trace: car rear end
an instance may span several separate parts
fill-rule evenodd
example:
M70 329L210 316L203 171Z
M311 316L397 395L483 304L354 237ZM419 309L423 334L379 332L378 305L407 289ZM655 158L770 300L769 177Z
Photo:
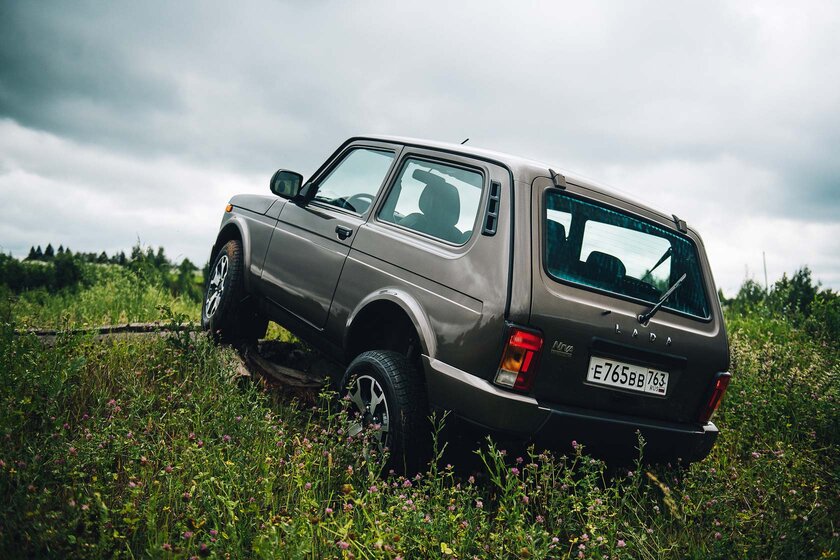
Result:
M534 439L548 447L568 447L573 439L601 456L631 458L636 454L639 433L645 438L647 459L695 461L707 456L719 432L710 419L728 385L729 352L722 316L712 276L700 238L680 221L587 185L567 181L559 186L546 177L534 179L531 190L532 233L531 308L526 324L510 324L495 385L534 399L546 417Z

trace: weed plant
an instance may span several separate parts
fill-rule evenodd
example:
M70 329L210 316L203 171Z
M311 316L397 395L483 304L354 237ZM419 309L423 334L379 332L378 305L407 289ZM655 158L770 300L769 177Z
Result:
M154 294L131 300L134 287L109 276L73 301L23 297L2 313L0 345L0 558L113 558L570 558L836 558L840 549L840 485L837 342L815 338L782 317L748 313L729 317L733 381L715 421L723 431L710 457L697 464L611 469L571 442L567 453L533 450L518 456L488 441L477 451L479 468L471 473L444 463L440 452L445 442L436 436L436 457L424 472L404 477L382 471L382 458L370 453L366 439L348 436L346 412L326 393L318 403L300 403L249 377L239 377L234 351L188 335L95 341L85 336L60 335L50 348L31 335L15 335L15 328L59 321L92 322L124 312L128 320L149 316Z

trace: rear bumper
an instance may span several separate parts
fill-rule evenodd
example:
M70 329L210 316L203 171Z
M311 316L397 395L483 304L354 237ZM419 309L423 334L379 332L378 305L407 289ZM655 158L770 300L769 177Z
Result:
M423 358L430 401L435 407L451 410L459 417L486 430L523 441L535 443L538 447L565 451L571 448L573 440L586 446L587 452L600 457L616 460L632 460L638 456L639 434L645 439L644 460L673 461L680 459L689 462L701 460L710 452L720 432L712 422L699 426L641 419L608 413L543 404L531 397L506 391L483 379L424 356Z

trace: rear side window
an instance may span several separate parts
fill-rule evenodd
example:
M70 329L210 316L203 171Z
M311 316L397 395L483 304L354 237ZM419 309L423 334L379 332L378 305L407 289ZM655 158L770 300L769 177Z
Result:
M696 248L690 239L616 209L575 198L565 193L549 190L546 195L544 261L546 270L554 278L653 304L685 273L686 279L664 304L665 308L705 319L709 317L709 308L703 284Z
M483 176L477 171L453 166L437 162L408 158L403 164L395 182L379 214L378 218L459 246L466 243L472 235L482 194Z

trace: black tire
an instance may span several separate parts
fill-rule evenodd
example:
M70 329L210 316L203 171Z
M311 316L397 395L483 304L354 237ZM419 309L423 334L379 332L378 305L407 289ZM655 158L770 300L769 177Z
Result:
M387 413L387 434L379 443L380 448L387 447L390 455L385 468L409 475L424 469L429 458L431 425L427 418L428 412L426 392L421 377L411 362L403 355L397 352L384 350L375 350L362 353L353 360L345 372L342 382L342 394L351 396L350 413L358 412L362 413L361 426L378 423L384 426L381 403L377 402L374 410L367 409L367 418L360 402L369 406L373 400L364 392L372 379L376 381L382 390ZM354 391L361 393L360 398L354 397ZM376 389L370 384L371 393Z
M256 312L246 299L247 295L244 285L244 265L242 245L239 240L234 239L227 242L217 253L211 266L202 306L202 328L210 333L217 342L228 343L249 343L265 335L268 321Z

